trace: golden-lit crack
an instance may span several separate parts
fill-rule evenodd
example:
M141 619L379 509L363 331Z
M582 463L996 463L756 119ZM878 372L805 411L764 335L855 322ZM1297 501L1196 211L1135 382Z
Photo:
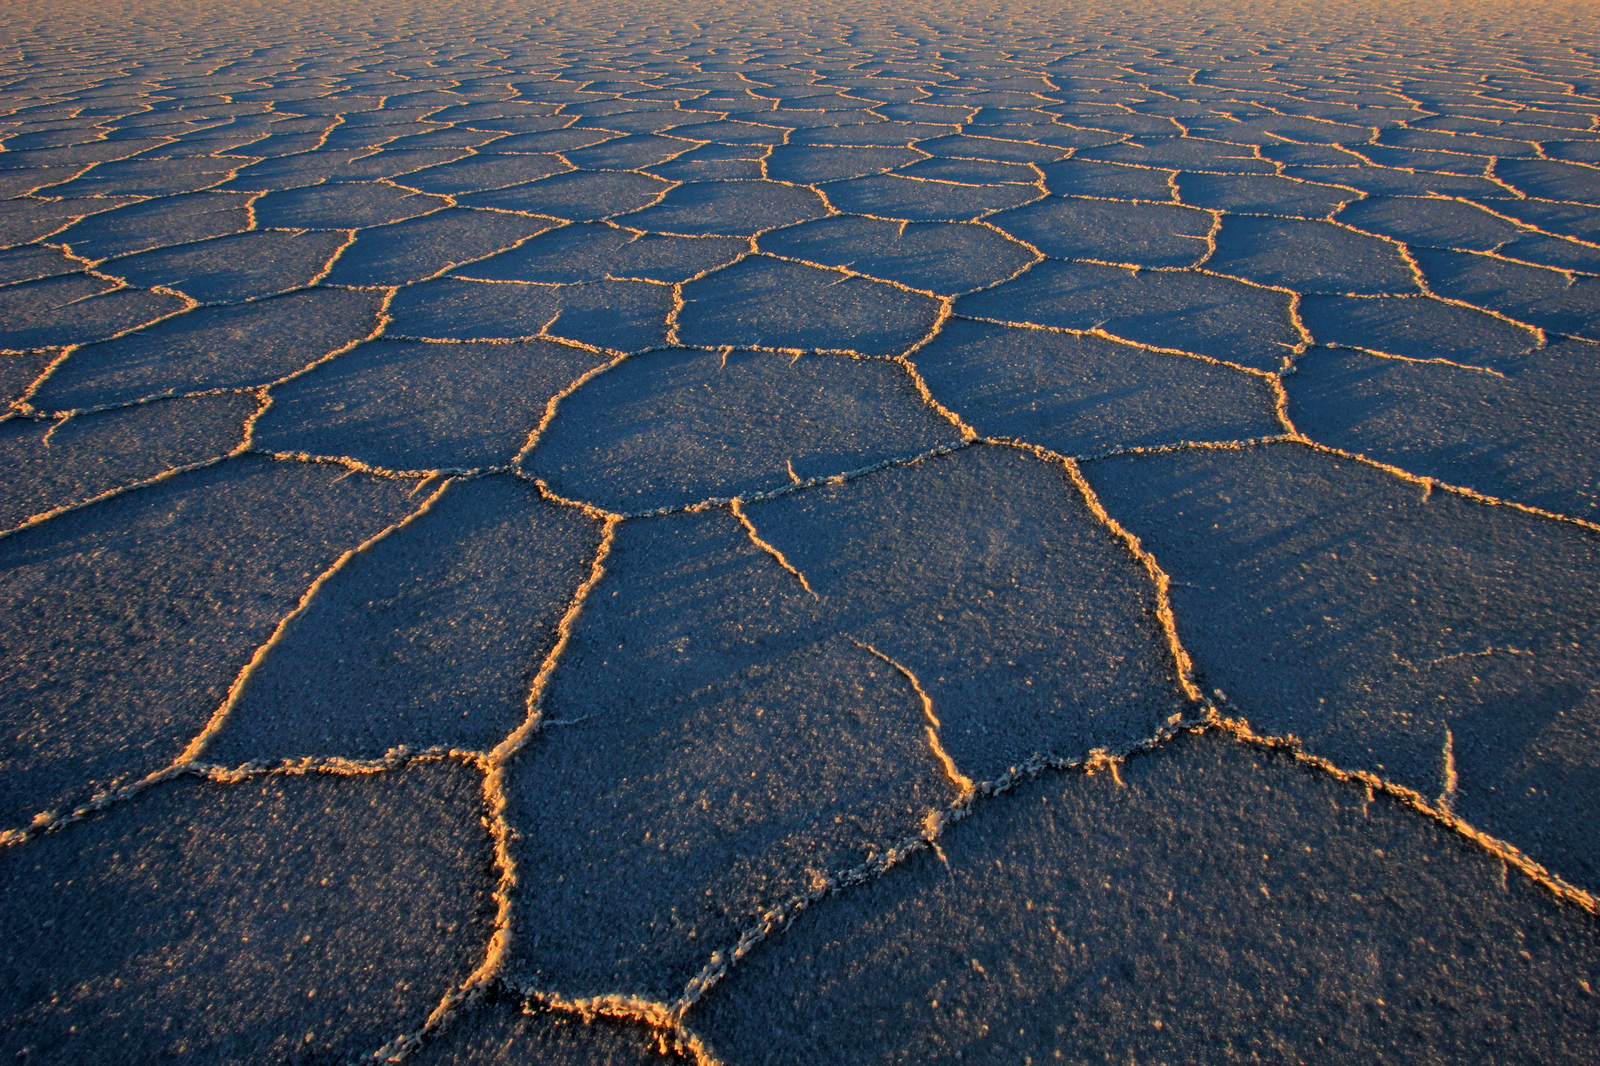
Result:
M390 306L398 286L379 286L385 293L377 324L370 333L284 376L243 388L176 392L88 409L44 410L32 406L44 385L84 344L6 350L29 356L49 356L41 374L10 400L0 419L51 422L44 444L70 419L181 396L249 394L256 400L237 443L215 455L30 517L0 537L244 454L262 455L277 462L338 464L348 473L414 481L413 496L423 497L405 518L342 555L308 589L237 676L226 700L177 763L62 816L52 811L25 829L0 833L0 843L13 844L59 829L178 775L237 784L266 774L379 774L422 761L457 760L485 773L484 796L498 877L495 930L480 965L418 1028L389 1041L377 1056L400 1059L441 1029L455 1011L498 984L513 946L511 898L521 888L511 844L504 769L543 724L541 700L588 598L605 573L605 563L621 522L727 507L753 543L816 595L805 575L759 534L745 506L821 486L838 484L980 444L1019 448L1059 467L1100 525L1139 562L1153 587L1153 610L1191 716L1174 718L1154 735L1118 751L1099 750L1072 761L1031 756L993 782L974 782L962 775L939 743L939 723L928 693L908 668L871 645L859 645L907 678L924 711L930 748L959 795L949 807L932 811L920 831L860 865L819 879L808 892L764 914L730 948L718 952L670 1004L625 994L575 999L550 992L517 991L529 1008L630 1019L655 1034L658 1049L694 1058L702 1066L720 1061L684 1016L733 965L801 910L833 892L881 875L917 849L937 848L940 834L989 798L1043 772L1114 773L1122 760L1159 747L1181 732L1222 732L1239 743L1292 754L1306 768L1384 795L1458 833L1558 898L1595 914L1593 896L1562 881L1513 847L1483 834L1454 815L1457 787L1454 738L1447 728L1439 754L1440 795L1434 801L1370 775L1304 754L1295 738L1258 736L1243 720L1222 717L1200 691L1181 641L1169 594L1172 582L1157 561L1102 505L1079 464L1113 455L1292 446L1356 461L1417 487L1425 497L1436 490L1599 532L1600 524L1458 487L1310 439L1293 426L1283 381L1316 343L1300 315L1303 291L1215 271L1208 267L1232 218L1301 218L1270 206L1226 209L1185 203L1179 176L1231 178L1240 162L1273 182L1331 187L1350 194L1315 220L1386 245L1408 266L1417 290L1404 298L1431 299L1488 315L1529 332L1533 351L1571 327L1524 320L1435 290L1408 242L1346 223L1337 216L1350 204L1398 194L1424 212L1431 200L1468 204L1517 232L1555 242L1575 258L1600 248L1600 244L1516 215L1523 205L1564 206L1575 211L1596 211L1593 196L1556 199L1516 167L1529 160L1593 174L1597 164L1560 158L1559 142L1600 135L1600 99L1579 92L1579 82L1538 73L1538 62L1507 52L1496 65L1463 66L1458 52L1421 47L1422 37L1392 31L1386 41L1410 43L1412 72L1474 73L1446 100L1436 88L1402 91L1403 73L1380 62L1389 53L1353 41L1298 51L1264 39L1236 55L1216 56L1216 37L1166 24L1160 30L1161 46L1125 25L1097 25L1023 41L1008 38L1025 20L962 18L954 30L911 17L883 34L898 48L894 77L869 76L877 51L839 27L796 30L800 12L762 30L759 19L682 17L670 28L648 31L596 15L579 20L591 35L557 27L554 17L447 52L425 44L426 31L393 48L372 31L362 61L319 67L316 45L304 47L298 59L243 46L226 62L207 58L208 73L266 71L250 79L229 82L242 92L266 93L284 73L321 78L315 100L335 100L340 92L377 96L379 108L419 87L434 94L408 117L407 136L446 134L437 143L461 153L435 166L359 180L400 190L415 190L458 161L507 156L493 146L520 133L497 131L475 140L471 120L447 116L445 110L463 104L516 102L519 114L549 118L551 131L594 130L601 144L650 126L652 119L608 121L596 102L640 107L633 115L669 99L670 120L646 134L687 144L654 163L578 168L569 156L581 149L540 147L530 142L517 150L560 161L567 174L581 171L641 174L663 181L648 205L602 216L602 223L640 238L626 216L662 202L684 183L650 169L713 147L712 158L749 160L768 185L810 191L830 218L848 215L897 223L903 232L909 220L897 216L843 212L829 187L850 178L792 179L778 172L776 154L806 144L847 153L858 130L843 123L835 135L814 124L827 121L835 99L866 115L865 122L920 122L895 128L918 161L1018 162L1030 168L1038 197L1061 193L1049 168L1094 161L1106 173L1127 175L1166 186L1166 200L1127 191L1071 195L1141 206L1176 203L1206 210L1212 218L1195 263L1181 269L1082 258L1081 262L1197 273L1287 294L1289 322L1300 342L1283 346L1283 365L1272 373L1189 351L1181 333L1143 344L1107 331L1103 324L1087 331L1005 322L1014 327L1095 337L1131 348L1204 361L1248 376L1267 389L1283 434L1238 441L1175 441L1069 457L1024 440L980 436L958 409L937 401L915 363L921 351L957 314L955 294L939 294L837 265L785 259L939 300L935 325L904 353L878 358L898 364L924 405L956 430L958 441L856 469L803 478L788 461L786 481L766 491L623 515L562 496L522 467L561 410L562 401L625 359L680 344L683 284L712 279L727 263L672 285L665 344L629 354L550 334L551 324L529 338L495 338L490 343L512 344L535 338L594 353L596 364L545 403L539 421L506 464L460 469L389 470L359 457L262 450L254 441L254 424L272 406L274 390L379 337L406 339L391 329ZM207 745L256 667L353 554L422 516L455 481L488 473L511 473L553 506L576 509L598 524L602 535L587 577L574 592L527 696L524 722L491 751L397 749L378 759L263 760L232 769L201 763ZM255 167L312 165L336 143L376 142L347 158L376 162L381 171L390 131L362 134L354 111L325 114L287 136L307 136L309 147L276 156L250 154L251 140L214 142L216 150L186 157L224 168L195 177L203 189L229 184ZM1009 89L1002 105L934 91L941 82L962 82L968 58L960 51L940 52L937 42L998 44L981 62L1036 79L1026 91ZM112 174L121 160L162 158L152 154L228 123L208 116L170 133L159 133L122 158L74 166L61 180L23 195L27 203L88 210L51 190ZM142 75L117 106L80 118L71 110L67 125L97 131L91 143L108 144L134 127L119 122L158 101L181 98L183 79ZM82 277L105 282L110 293L138 288L117 274L119 253L92 259L70 230L91 213L32 231L39 234L17 245L61 252ZM1518 258L1518 254L1559 258L1553 251L1445 247L1446 251L1535 268L1563 278L1569 291L1600 271ZM1029 250L1029 261L983 290L1003 289L1052 257L1006 231L1002 207L949 221L984 227ZM383 223L342 230L342 242L305 283L284 292L326 287L336 268L360 253L366 235L382 231ZM251 303L262 295L203 304L174 283L142 290L182 301L182 308L84 343L140 332L200 308ZM575 220L498 207L471 207L470 193L429 193L439 204L424 215L452 209L541 218L560 228ZM779 349L731 344L709 348L725 361L733 350L865 359L841 334L837 348ZM878 171L893 174L906 188L981 189L991 183L901 173L911 159ZM1459 169L1469 192L1374 193L1365 179L1379 175L1396 189L1450 182ZM1386 359L1497 375L1499 371L1467 360L1421 359L1364 347L1355 349ZM726 153L709 132L715 126L758 133L773 143ZM463 257L427 277L470 274L468 267L525 244L539 234L474 257ZM26 127L27 111L0 114L0 156L15 151L6 141ZM86 87L132 77L137 63L81 76ZM1156 162L1128 162L1127 152L1156 145L1183 153ZM169 200L182 192L118 193L129 207ZM244 201L245 230L262 233L256 189ZM1429 31L1452 48L1478 32L1457 27ZM1569 45L1563 61L1570 69L1593 67L1593 59ZM780 64L762 49L780 40L799 42ZM985 126L988 108L1007 108L1014 125ZM174 235L167 245L193 245L230 235ZM758 254L758 239L769 230L735 235L749 242L736 261ZM954 154L929 142L952 133L966 138ZM605 278L627 284L668 284L619 272ZM27 292L35 278L0 285L0 292ZM748 177L711 177L723 187L744 188ZM523 55L517 42L544 41L545 51ZM672 122L705 127L696 136L678 135ZM292 99L259 112L295 115ZM1097 160L1094 147L1121 146ZM1477 125L1448 129L1434 119ZM262 123L257 140L278 135ZM8 71L27 66L18 51ZM1587 125L1573 125L1574 116L1586 116Z
M730 510L747 534L751 542L758 548L770 556L786 571L795 577L803 589L816 599L821 599L804 574L790 562L781 550L761 537L755 526L741 506L740 501L736 498L729 502ZM791 475L793 471L791 463L790 469Z
M935 712L934 702L915 675L909 668L872 645L852 638L852 642L899 672L909 683L920 701L923 715L927 723L926 732L929 747L947 779L957 790L959 801L968 797L973 793L974 785L972 779L961 772L954 760L943 747L939 732L941 724Z
M178 758L178 763L193 763L199 760L238 704L251 678L274 649L281 644L290 626L310 608L318 592L357 557L392 535L401 531L428 513L454 482L451 477L443 477L433 491L410 513L345 552L315 578L302 595L294 609L280 619L268 639L258 647L233 681L222 703L202 730L190 742ZM419 488L431 483L424 480Z
M608 514L601 522L601 536L587 578L578 586L556 628L556 639L543 660L529 688L524 721L482 759L484 771L484 795L498 881L494 894L496 909L494 929L481 962L469 976L446 995L418 1030L397 1037L374 1055L393 1061L419 1046L428 1033L451 1019L457 1010L481 996L501 975L513 947L513 895L519 883L518 866L511 845L515 832L506 815L510 800L506 790L506 767L540 727L543 697L587 600L606 572L605 562L613 546L620 517Z

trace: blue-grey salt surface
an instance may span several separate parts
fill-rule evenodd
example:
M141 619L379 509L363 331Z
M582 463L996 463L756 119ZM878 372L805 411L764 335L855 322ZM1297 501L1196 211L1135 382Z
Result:
M1333 5L578 4L13 0L0 15L0 912L0 1058L12 1063L853 1064L859 1063L1600 1062L1600 148L1600 23L1585 5L1352 1Z

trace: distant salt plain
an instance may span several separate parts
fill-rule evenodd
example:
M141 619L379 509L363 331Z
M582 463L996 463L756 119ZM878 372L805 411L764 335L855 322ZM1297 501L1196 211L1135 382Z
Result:
M30 1062L870 1063L1595 1061L1600 1017L1600 157L1600 33L1583 6L1094 7L1066 10L807 3L672 10L646 5L346 4L19 4L0 16L0 453L0 722L0 1056Z

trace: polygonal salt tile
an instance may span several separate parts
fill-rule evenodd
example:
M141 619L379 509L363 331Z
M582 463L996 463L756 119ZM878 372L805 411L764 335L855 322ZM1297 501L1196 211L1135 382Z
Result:
M962 125L974 113L975 107L952 104L937 104L914 99L903 99L906 95L914 96L920 91L907 85L897 88L884 83L869 89L852 87L852 93L874 99L892 97L903 101L877 106L873 110L891 119L917 123L929 123L939 125Z
M1074 160L1042 165L1046 186L1051 193L1058 195L1096 197L1129 200L1170 201L1174 199L1169 180L1174 172L1166 170Z
M84 171L85 166L38 167L15 170L0 169L0 197L9 198L29 195L70 180Z
M302 287L324 271L347 239L344 233L252 231L166 248L154 249L102 263L99 270L144 287L160 286L175 289L202 303L242 301Z
M748 236L778 226L787 225L828 214L824 203L815 191L771 181L758 180L683 183L675 188L657 205L621 220L628 226L660 232L694 235Z
M1410 197L1374 197L1351 205L1339 214L1339 220L1353 226L1415 244L1489 251L1526 234L1524 230L1476 205L1455 199Z
M748 240L718 237L688 237L650 234L599 223L579 223L551 230L508 252L471 264L456 272L460 276L486 280L561 283L602 280L608 278L642 278L671 283L683 282L698 274L728 264L749 251Z
M1491 204L1494 210L1525 224L1568 237L1574 237L1592 244L1600 242L1600 213L1584 205L1528 199L1514 200L1501 198Z
M77 220L138 201L128 198L86 198L55 200L23 199L0 201L0 246L9 248L35 241L61 232Z
M1580 202L1592 205L1600 205L1600 176L1594 167L1558 161L1530 159L1505 159L1496 161L1495 176L1511 184L1525 194L1551 200Z
M1501 156L1534 156L1536 151L1532 142L1500 137L1488 137L1439 129L1388 128L1381 130L1373 142L1377 144L1453 153Z
M833 130L863 124L875 124L882 120L862 108L810 109L795 107L778 109L763 113L759 116L763 123L797 130Z
M1273 435L1284 431L1274 416L1274 399L1263 383L1228 368L1189 358L1150 351L1093 337L956 320L947 323L935 338L910 356L935 397L981 434L1019 439L1069 455L1090 454L1120 448L1162 445L1185 441L1226 441Z
M0 252L0 286L78 272L84 269L82 261L70 258L56 248L37 245L29 245Z
M240 305L197 309L141 331L76 351L46 381L31 402L45 411L87 408L150 397L264 384L276 380L370 334L376 328L382 300L380 293L318 288Z
M761 256L752 256L684 286L678 333L683 343L716 347L754 345L773 348L853 351L868 356L897 354L927 334L937 319L939 305L934 299L873 281Z
M607 281L559 286L518 283L493 283L445 278L404 288L390 305L391 334L404 337L459 340L520 339L542 335L560 337L618 351L635 351L667 342L667 320L673 308L673 294L670 286L630 281Z
M290 624L278 645L251 675L216 739L200 756L205 762L229 765L313 755L378 758L394 747L490 750L526 718L528 686L555 638L554 628L588 571L599 536L597 524L579 511L544 502L533 487L502 476L454 482L427 514L359 555L322 587L309 609Z
M451 268L510 248L556 224L550 220L507 213L450 208L418 218L364 231L342 255L326 279L329 284L379 286L402 285L437 275Z
M1500 255L1541 265L1595 275L1600 274L1600 248L1562 237L1530 233L1525 233L1517 239L1510 241L1496 249Z
M335 182L269 193L255 201L253 207L258 226L291 229L355 229L400 221L429 213L450 205L445 197L422 194L381 182Z
M1569 162L1594 164L1600 161L1600 148L1593 139L1546 141L1541 143L1543 155L1547 158Z
M328 182L355 182L398 177L467 156L468 151L460 149L430 150L374 150L366 148L340 149L329 148L294 153L244 166L224 187L231 189L259 191L282 190Z
M787 131L784 127L731 119L713 122L684 122L682 113L664 112L634 132L671 130L673 136L688 140L737 145L775 145L783 143Z
M56 187L51 191L67 196L108 196L131 195L167 197L214 187L229 179L237 169L248 164L244 158L216 158L202 156L177 159L138 158L103 163L75 178Z
M1275 372L1302 338L1292 323L1289 294L1250 286L1237 281L1186 271L1148 271L1090 264L1045 262L1006 285L964 297L956 304L957 313L974 317L1083 330L1099 329L1137 343L1191 352Z
M957 133L959 129L956 125L895 121L880 122L797 130L784 143L792 145L822 145L876 147L909 147L919 140Z
M677 136L680 129L689 128L702 129L704 124L696 123L692 114L650 101L650 106L640 107L636 105L585 120L585 125L625 135L645 135L667 133Z
M0 354L0 402L8 404L21 398L48 367L58 353L48 351L26 354Z
M1104 200L1052 197L991 217L990 223L1055 257L1135 264L1148 267L1192 265L1210 250L1206 238L1213 226L1213 216L1207 212L1174 205L1128 203Z
M983 225L944 223L904 223L847 216L835 216L765 233L759 240L760 249L768 253L840 267L939 293L959 293L981 288L1009 278L1038 257L1002 233Z
M887 363L829 356L798 358L759 352L712 353L677 349L635 357L598 376L562 402L555 419L522 462L523 471L548 481L557 492L623 513L779 489L796 477L809 478L854 471L892 457L914 455L961 439L957 429L922 402L905 371Z
M1600 339L1600 281L1487 256L1421 248L1413 253L1431 290L1441 296L1464 301L1540 327L1592 339Z
M495 131L484 131L453 127L427 128L420 132L400 136L385 146L392 150L419 148L431 149L454 148L477 149L505 135Z
M223 456L243 442L245 421L258 407L257 399L250 395L230 394L140 405L72 418L61 424L16 419L0 424L0 457L9 471L0 488L0 528L12 528L34 515L81 502L116 488L144 481L169 470Z
M1266 175L1179 173L1176 178L1180 196L1185 203L1204 208L1218 209L1233 213L1278 215L1313 219L1324 218L1348 202L1359 198L1359 192L1333 186ZM1358 226L1347 210L1341 219Z
M826 191L830 202L840 211L881 217L931 221L970 221L985 215L1026 203L1043 195L1037 187L1028 185L989 185L977 186L930 180L921 180L887 174L830 183Z
M187 304L177 296L156 293L83 274L66 274L0 288L0 351L19 351L83 344L109 337L182 311Z
M1587 530L1434 491L1367 466L1291 443L1249 449L1106 459L1084 466L1106 509L1134 533L1170 575L1179 636L1195 659L1203 688L1223 690L1227 708L1266 734L1298 736L1307 751L1348 769L1370 771L1430 797L1437 796L1477 827L1514 844L1566 879L1591 887L1600 884L1600 851L1586 826L1600 810L1596 736L1600 736L1600 693L1574 679L1596 676L1594 599L1600 588L1600 539Z
M650 134L641 134L616 139L566 153L566 158L575 166L588 169L632 170L660 163L679 155L695 147L696 141Z
M486 100L445 108L430 115L430 120L454 123L457 128L503 132L519 132L542 123L548 123L550 128L561 128L568 124L564 118L551 115L552 105L530 103L514 100L492 101Z
M1506 196L1505 188L1483 177L1417 172L1367 166L1353 166L1346 155L1345 162L1326 165L1286 166L1283 177L1350 186L1373 195L1413 196L1417 197L1458 196L1494 198Z
M883 173L927 157L927 153L908 147L829 147L789 144L773 148L766 164L768 176L774 180L804 184L835 181Z
M305 155L316 151L328 129L319 128L269 134L238 149L238 154L244 154L262 161ZM246 169L242 168L239 173L249 177L251 181L241 181L238 175L227 184L241 186L258 182L263 188L274 187L275 183L265 179L270 172L262 172L258 177ZM300 171L288 170L290 177L281 187L312 183L326 174L319 168L309 181L304 180ZM320 127L324 127L327 120L298 118L281 120L279 126L288 121L303 124L314 122Z
M560 153L600 143L615 138L618 134L605 130L589 128L562 128L517 133L494 142L486 151L496 154L537 154Z
M342 162L327 173L327 180L331 182L363 181L390 178L400 178L416 171L469 157L469 152L464 149L404 149L382 148L375 151L364 152Z
M690 158L670 161L650 168L649 173L677 182L711 182L723 180L755 180L763 177L762 168L760 161L737 159L698 159Z
M243 231L249 226L248 195L234 193L197 193L190 195L155 199L92 215L73 224L57 241L68 246L74 254L93 260Z
M303 149L284 154L274 154L263 160L244 166L228 183L228 189L256 191L282 190L319 184L337 176L345 165L370 153L370 149L316 149L314 145L322 139L317 134Z
M1600 426L1589 398L1596 386L1597 353L1592 342L1560 341L1545 349L1491 362L1491 371L1380 358L1359 352L1313 350L1296 361L1296 373L1284 380L1290 397L1289 413L1297 428L1314 440L1401 467L1411 473L1591 521L1600 520Z
M125 139L93 141L65 147L28 149L4 153L0 160L4 169L17 169L53 166L95 164L125 159L163 144L163 139L152 137L135 137Z
M1156 136L1132 139L1101 147L1090 147L1075 153L1075 157L1090 161L1116 162L1143 166L1183 170L1203 170L1226 173L1275 173L1276 168L1271 162L1257 157L1245 146L1195 138Z
M525 987L585 997L617 991L671 1000L718 950L726 951L762 914L920 831L929 810L946 806L958 793L930 749L922 703L906 677L821 622L817 603L723 510L622 524L601 581L591 593L541 707L543 726L509 769L510 815L520 828L513 852L536 890L518 894L515 905L519 937L511 974Z
M962 134L919 140L916 149L950 159L970 159L1003 161L1014 164L1029 163L1042 164L1059 160L1064 154L1062 150L1051 146L1026 143L989 136L972 136ZM1030 181L1037 180L1037 175L1033 175L1030 168L1026 168L1032 176L1023 180Z
M274 404L258 424L255 442L268 451L351 457L391 470L473 469L510 462L536 426L549 399L587 371L608 361L610 356L548 341L471 344L378 340L273 390Z
M243 457L108 500L0 540L7 611L0 619L0 670L9 695L2 712L5 742L0 748L0 821L19 828L44 809L65 814L97 792L162 769L178 756L220 705L233 678L321 570L339 556L416 506L405 483L353 474L341 468Z
M805 577L839 627L897 661L916 676L936 708L943 747L963 773L977 780L993 779L1037 753L1077 758L1095 747L1124 745L1148 734L1181 706L1171 656L1154 615L1154 595L1143 569L1094 517L1062 468L1013 448L977 445L947 456L882 470L842 484L827 484L746 508L756 529Z
M509 154L479 154L407 174L401 181L405 186L426 192L454 195L502 188L537 180L574 169L557 155Z
M898 169L896 173L909 177L972 184L1010 184L1037 185L1041 180L1040 173L1033 167L1022 163L975 159L954 159L935 157L913 163Z
M1523 356L1540 343L1536 332L1477 310L1427 297L1379 297L1307 296L1299 304L1300 318L1318 344L1364 348L1385 354L1425 360L1439 359L1502 370L1520 365Z
M1583 990L1600 966L1593 920L1463 839L1383 796L1325 777L1282 754L1255 750L1211 734L1131 757L1116 773L1045 775L980 805L929 849L870 883L819 901L737 964L685 1019L721 1057L753 1066L808 1061L955 1063L1087 1061L1087 1047L1120 1061L1194 1062L1254 1058L1282 1061L1400 1057L1413 1061L1495 1058L1538 1060L1580 1054L1577 1036L1600 1024L1596 998Z
M1217 253L1204 264L1209 269L1269 285L1278 285L1304 292L1363 294L1411 293L1418 290L1414 273L1395 244L1323 221L1226 216L1216 240Z
M479 964L492 927L492 879L479 773L454 762L415 766L378 775L272 776L225 786L180 778L63 832L8 849L0 864L6 911L15 932L3 964L6 1029L0 1051L10 1057L85 1061L197 1056L214 1061L286 1061L361 1058L412 1029Z
M459 199L466 205L525 212L575 221L597 220L637 210L658 201L673 185L668 181L641 173L610 171L574 171L519 185L466 195Z

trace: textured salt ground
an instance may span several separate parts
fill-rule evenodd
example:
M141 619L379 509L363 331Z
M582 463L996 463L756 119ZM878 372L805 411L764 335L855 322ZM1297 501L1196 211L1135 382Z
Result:
M547 481L556 492L620 512L642 511L782 489L796 478L822 477L862 469L889 459L910 457L961 440L957 427L926 408L905 371L892 363L826 355L797 358L766 352L712 352L677 349L638 355L615 366L563 401L558 416L521 463L523 471Z
M1600 861L1588 830L1600 709L1594 684L1592 599L1600 562L1595 531L1542 520L1388 478L1379 471L1290 443L1246 451L1111 459L1089 465L1085 473L1104 501L1170 570L1180 635L1199 664L1202 684L1226 693L1226 706L1269 734L1300 736L1309 750L1352 769L1371 770L1425 794L1438 795L1470 821L1517 845L1579 884L1600 884ZM1454 770L1443 770L1448 732Z
M585 1020L568 1014L537 1009L525 1010L516 997L501 997L471 1011L457 1020L411 1060L424 1065L447 1064L454 1066L523 1066L658 1066L663 1062L684 1062L676 1054L665 1058L656 1041L635 1026L606 1017Z
M234 766L256 758L342 755L375 758L396 747L488 750L524 717L529 667L553 644L553 628L598 539L591 519L543 502L530 487L499 477L455 482L429 511L342 571L284 634L281 643L251 676L216 741L204 750L205 760ZM351 630L351 619L362 619L362 630Z
M1355 1056L1375 1061L1585 1059L1598 1006L1590 990L1600 971L1600 949L1591 917L1559 906L1460 840L1387 799L1309 771L1284 754L1255 751L1209 736L1183 739L1110 773L1048 775L1023 785L951 829L936 856L927 850L872 884L816 905L748 959L690 1019L727 1061L994 1062L1187 1061L1328 1061Z
M240 1061L715 1062L1069 1058L1586 1058L1594 982L1593 556L1597 85L1588 22L1557 10L1304 16L1289 35L1234 13L1073 15L741 10L664 25L554 9L535 27L474 7L345 9L118 13L18 7L0 73L0 439L10 721L2 833L15 938L6 1031L19 1061L171 1056Z
M0 542L5 564L4 670L6 685L3 806L11 824L26 824L39 811L69 809L96 789L158 771L173 760L210 717L238 669L315 576L351 544L373 534L412 508L404 483L355 475L339 468L245 458L74 512Z
M471 970L492 914L481 796L474 772L457 764L441 763L350 779L321 775L260 778L226 785L181 780L68 836L56 836L0 857L9 909L25 920L12 920L4 955L6 1018L0 1045L19 1062L187 1057L221 1063L306 1060L350 1061L405 1026Z

